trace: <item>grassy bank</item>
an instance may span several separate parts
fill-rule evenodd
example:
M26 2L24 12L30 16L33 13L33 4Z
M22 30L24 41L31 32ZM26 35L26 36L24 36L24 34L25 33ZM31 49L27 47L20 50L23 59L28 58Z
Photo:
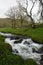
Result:
M34 28L36 29L28 28L12 28L14 29L10 28L0 28L0 32L10 33L22 35L25 35L32 38L33 40L39 43L42 43L43 45L43 28Z
M23 60L21 57L22 56L12 54L12 49L10 45L6 43L4 43L4 39L6 39L4 37L0 35L0 65L37 65L35 61L32 59Z

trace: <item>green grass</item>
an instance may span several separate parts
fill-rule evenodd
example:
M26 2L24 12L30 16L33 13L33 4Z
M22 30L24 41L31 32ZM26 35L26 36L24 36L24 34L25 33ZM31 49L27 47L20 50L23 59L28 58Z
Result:
M43 45L43 28L34 28L36 29L31 28L27 27L29 28L12 28L14 29L10 28L0 28L0 32L10 33L15 34L21 35L25 35L32 38L33 40L39 43L42 43Z
M6 43L4 43L4 39L5 39L1 34L0 37L0 65L37 65L37 64L33 59L23 60L21 57L21 56L14 54L12 54L12 49L10 45Z
M36 62L32 59L29 59L25 60L25 61L24 65L37 65L37 63L34 63Z

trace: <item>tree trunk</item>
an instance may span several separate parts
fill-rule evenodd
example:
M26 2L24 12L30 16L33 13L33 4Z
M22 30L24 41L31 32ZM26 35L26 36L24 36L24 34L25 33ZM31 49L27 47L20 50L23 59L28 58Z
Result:
M31 17L30 16L32 23L32 28L35 28L35 22L33 18Z
M14 29L16 26L16 21L17 20L13 19L14 23Z
M27 14L28 17L30 17L32 24L32 28L35 28L35 22L31 15L29 15Z
M21 28L22 26L23 20L22 19L22 15L21 17Z
M13 27L13 19L12 21L12 29Z

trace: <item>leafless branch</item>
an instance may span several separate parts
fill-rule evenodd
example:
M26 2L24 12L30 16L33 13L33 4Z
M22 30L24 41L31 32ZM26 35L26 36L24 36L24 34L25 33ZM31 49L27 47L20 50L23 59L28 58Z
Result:
M35 2L32 2L33 4L30 11L30 15L32 16L32 11L35 4Z
M41 0L39 0L42 6L42 10L41 15L43 19L43 1Z

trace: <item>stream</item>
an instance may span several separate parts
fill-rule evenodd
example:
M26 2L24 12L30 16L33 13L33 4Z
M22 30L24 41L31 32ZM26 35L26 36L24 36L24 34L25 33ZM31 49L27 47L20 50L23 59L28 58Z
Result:
M9 43L12 47L12 53L14 54L18 54L19 55L24 59L26 59L31 58L35 60L38 65L40 65L41 56L43 55L43 50L40 49L43 48L43 45L41 44L40 44L33 42L31 38L28 38L24 36L18 36L20 37L19 40L15 38L17 35L10 34L8 33L4 33L0 32L0 35L3 35L5 38L5 43Z

